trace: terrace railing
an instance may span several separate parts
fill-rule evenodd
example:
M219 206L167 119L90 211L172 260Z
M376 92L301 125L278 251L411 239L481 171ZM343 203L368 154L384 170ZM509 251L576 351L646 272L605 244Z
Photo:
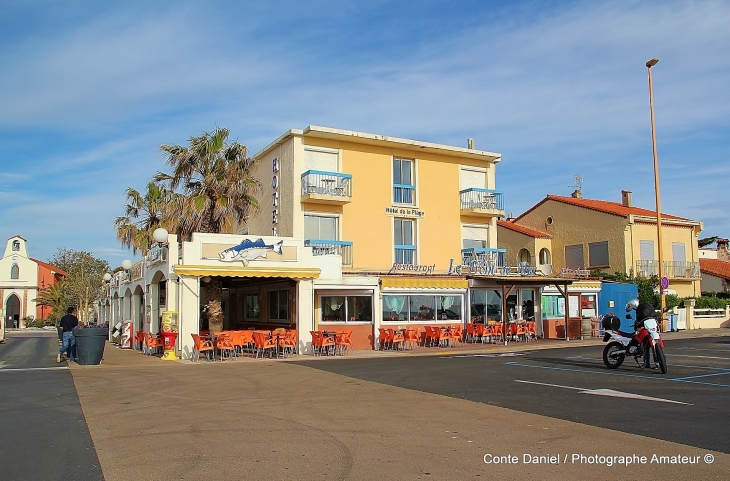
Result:
M301 176L301 195L323 195L350 199L352 195L352 175L342 173L311 170L304 172Z
M353 243L349 241L321 240L315 240L312 239L304 241L304 245L312 248L312 252L314 256L329 255L340 255L342 258L342 265L348 266L352 266L352 249Z
M460 191L460 200L461 210L467 210L476 209L498 211L503 211L504 209L503 192L499 191L481 188L470 188Z

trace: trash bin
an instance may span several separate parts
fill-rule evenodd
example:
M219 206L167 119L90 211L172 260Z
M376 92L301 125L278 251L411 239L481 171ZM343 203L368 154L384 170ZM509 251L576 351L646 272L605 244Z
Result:
M668 323L667 327L668 331L673 332L677 331L678 330L677 325L677 319L678 315L676 314L669 314L667 317L667 323Z
M76 360L79 365L96 365L101 364L105 345L109 334L108 328L78 328L73 331L75 337L77 354Z

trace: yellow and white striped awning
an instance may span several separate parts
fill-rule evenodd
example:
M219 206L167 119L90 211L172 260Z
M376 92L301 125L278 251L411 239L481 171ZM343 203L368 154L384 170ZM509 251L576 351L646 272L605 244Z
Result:
M253 277L276 278L307 279L315 279L319 278L321 271L319 268L277 267L251 267L224 265L217 266L213 265L209 266L205 265L176 265L172 267L176 274L197 277L211 276L232 277Z

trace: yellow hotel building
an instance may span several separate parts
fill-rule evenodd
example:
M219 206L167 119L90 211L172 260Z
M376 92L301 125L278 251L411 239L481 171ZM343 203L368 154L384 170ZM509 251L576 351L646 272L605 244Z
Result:
M345 329L352 330L355 349L378 349L382 329L418 325L423 336L425 326L452 325L523 318L523 312L539 319L541 290L551 280L532 269L523 269L510 262L505 265L505 250L497 248L497 219L504 215L503 194L495 187L495 168L501 157L499 153L310 125L305 130L289 130L252 157L257 161L254 174L265 186L259 198L260 214L230 234L194 234L189 242L178 243L173 234L128 271L114 274L102 318L130 321L132 331L157 331L164 310L179 313L179 349L184 358L192 353L191 337L203 330L296 328L299 353L311 350L311 331ZM222 284L223 325L209 325L202 307L207 303L205 286L214 276ZM557 279L564 286L571 282Z

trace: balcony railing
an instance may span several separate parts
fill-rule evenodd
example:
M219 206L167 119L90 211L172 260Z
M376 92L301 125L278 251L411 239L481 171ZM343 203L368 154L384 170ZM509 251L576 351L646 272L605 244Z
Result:
M664 261L664 275L670 278L700 278L700 267L698 262L676 261Z
M415 205L415 186L411 185L401 184L394 184L393 191L393 200L395 204Z
M505 267L505 261L506 249L488 248L467 248L462 250L462 265L468 265L474 262L483 263L490 266L499 267Z
M304 240L304 245L312 248L312 252L314 256L327 255L340 255L342 258L342 265L351 266L352 264L352 249L353 243L349 241L321 240L310 240Z
M134 264L130 270L130 272L131 280L135 280L142 279L144 276L144 261L142 260Z
M395 262L398 264L415 264L416 254L417 250L416 246L410 245L395 245Z
M146 256L147 264L151 266L160 263L166 262L168 255L168 247L157 245L151 248L150 248Z
M479 188L471 188L460 191L460 200L461 210L469 210L504 211L503 192L494 190Z
M352 175L334 172L329 172L313 170L305 171L301 176L301 195L313 198L317 196L328 196L332 198L349 201L352 195Z
M700 278L700 268L698 262L678 261L664 261L663 266L663 274L669 278ZM659 276L659 264L657 260L641 260L636 262L637 276L644 277Z

